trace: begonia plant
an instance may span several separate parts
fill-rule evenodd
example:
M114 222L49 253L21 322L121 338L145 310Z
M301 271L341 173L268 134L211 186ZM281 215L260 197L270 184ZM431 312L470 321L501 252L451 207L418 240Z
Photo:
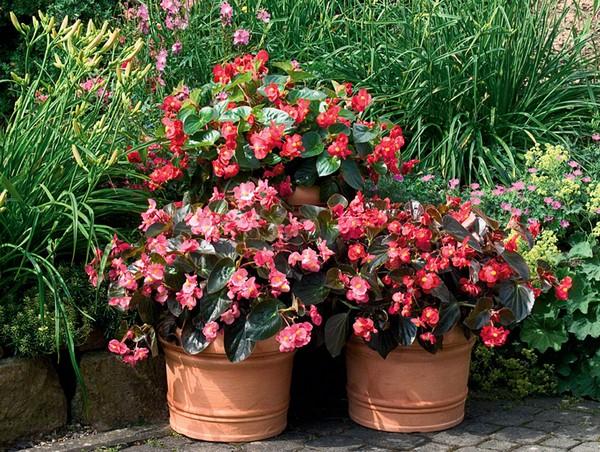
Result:
M398 175L411 169L415 161L400 164L400 151L405 142L401 128L390 123L365 120L365 111L373 100L366 89L355 90L350 83L333 83L332 88L308 86L312 75L302 70L297 62L273 63L268 68L269 55L262 49L256 55L246 54L213 69L213 81L198 89L179 88L171 95L166 97L162 105L163 115L157 136L145 153L131 152L128 159L149 175L149 188L154 189L173 186L198 193L206 186L225 186L233 181L246 181L250 178L268 178L283 198L290 195L295 186L319 186L324 200L334 193L353 193L364 188L365 177L375 181L380 173Z
M215 189L207 204L191 204L188 199L159 208L154 200L142 217L140 229L146 236L139 244L134 245L114 240L104 258L100 252L86 270L96 285L103 277L109 280L108 302L119 309L133 312L134 324L121 340L113 339L108 347L130 365L157 351L156 335L180 344L187 353L196 354L202 351L222 333L227 356L233 362L242 361L250 355L256 342L275 336L282 352L292 351L309 343L313 327L321 324L322 318L315 305L308 309L290 292L291 282L320 269L333 253L319 237L319 225L308 219L300 220L286 210L275 189L265 181L242 183L225 192Z
M298 296L306 303L326 298L333 306L334 315L328 318L325 328L325 343L331 354L338 355L351 334L361 338L384 357L398 345L409 345L416 341L428 351L435 352L442 346L443 336L457 325L465 327L466 335L471 331L478 332L484 344L491 347L503 345L509 333L508 326L521 321L531 312L536 296L554 286L557 297L566 298L570 285L570 277L559 281L541 262L537 274L532 274L526 262L518 253L513 235L517 235L531 245L538 230L530 230L514 217L504 229L468 202L462 204L459 198L449 197L447 203L435 207L413 202L402 205L379 199L367 200L360 193L350 202L337 194L328 201L328 208L304 207L322 220L329 218L328 229L334 231L335 243L330 243L335 255L321 273L323 287L315 290L325 291L319 298Z

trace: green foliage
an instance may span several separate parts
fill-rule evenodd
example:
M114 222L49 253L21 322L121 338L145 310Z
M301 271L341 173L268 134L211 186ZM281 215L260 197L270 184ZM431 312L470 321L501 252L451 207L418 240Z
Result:
M66 320L72 333L73 341L77 344L84 343L93 327L98 327L108 332L115 327L117 316L114 310L110 310L105 302L102 291L98 292L90 285L86 275L81 267L61 266L57 270L70 289L72 300L65 298L55 299L56 295L50 295L45 301L45 309L41 312L39 295L35 289L30 289L20 296L12 295L12 298L5 299L0 307L0 349L4 354L26 357L34 357L56 353L56 334L61 335L62 343L66 340L64 329L56 330L57 319L53 307L55 303L61 303L65 305Z
M570 276L573 280L573 286L566 301L559 301L550 296L542 295L536 302L532 314L521 326L520 338L528 346L544 354L544 360L551 363L556 367L560 381L559 388L563 391L569 391L578 396L584 396L600 399L600 322L600 247L597 243L591 244L584 237L574 236L571 251L563 254L557 267L560 274Z
M39 315L41 319L50 314L55 320L56 349L60 348L60 341L64 340L74 362L75 333L71 328L68 305L64 300L74 301L72 289L57 270L57 263L68 261L78 265L89 260L100 238L103 242L113 237L114 227L125 222L130 215L143 209L147 197L133 190L117 187L125 180L134 176L127 162L119 159L120 153L139 133L133 90L145 74L134 68L128 77L119 77L116 69L133 49L119 44L117 39L109 39L110 29L98 30L91 24L86 31L80 23L59 29L50 18L42 15L34 25L19 25L28 50L42 42L45 57L41 62L26 55L23 62L24 73L14 74L12 86L19 93L14 111L5 129L0 132L0 254L0 290L3 295L3 306L11 299L19 305L25 289L36 286Z
M483 396L490 396L494 398L511 398L520 399L533 396L548 396L557 394L558 384L552 364L545 364L540 361L539 356L535 351L524 347L518 343L514 343L509 347L493 350L478 343L474 349L472 357L470 380L470 388Z

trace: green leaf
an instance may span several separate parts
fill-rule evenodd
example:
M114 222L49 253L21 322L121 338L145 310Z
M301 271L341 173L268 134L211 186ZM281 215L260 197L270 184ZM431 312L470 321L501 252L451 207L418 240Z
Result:
M355 143L366 143L371 141L377 138L377 133L370 128L365 125L356 123L353 125L352 132L353 138Z
M317 101L324 100L328 97L324 92L304 87L305 88L295 89L290 91L287 97L288 102L292 103L299 99L306 99L312 101Z
M474 308L463 322L469 329L474 330L478 330L489 323L491 317L490 312L493 306L493 300L490 298L480 298L477 302Z
M192 135L199 131L210 122L213 116L214 112L213 108L208 106L200 109L199 114L190 114L185 118L184 125L184 132L188 135Z
M573 286L569 293L569 299L564 302L558 302L553 300L553 303L563 303L568 313L572 314L577 311L579 311L584 314L588 313L589 306L599 300L598 293L593 289L592 285L581 277L577 276L573 278Z
M323 152L318 158L316 163L316 167L318 175L322 177L335 173L339 169L341 165L341 159L338 157L329 155L327 152Z
M208 294L199 300L197 304L199 311L199 315L205 323L216 320L231 306L231 300L218 293L213 294Z
M252 111L251 107L247 106L240 106L223 112L219 118L219 122L233 122L235 123L241 120L245 120L251 115Z
M582 341L589 337L596 338L600 337L600 320L598 317L599 305L597 305L594 312L590 312L586 315L579 313L574 313L572 322L568 328L568 332L575 334L576 338Z
M315 158L311 158L306 160L302 160L299 167L294 174L294 181L297 185L308 186L313 186L316 182L318 176L315 164L316 160Z
M193 321L188 320L185 324L181 333L181 340L182 346L185 352L189 354L194 355L199 353L208 347L209 343L204 336L200 327L195 326Z
M330 289L325 286L325 275L321 272L316 273L311 273L303 275L302 279L294 283L292 289L293 294L301 300L303 304L308 305L318 304L324 301L329 293Z
M262 109L262 113L261 117L260 122L265 125L269 125L273 122L279 125L285 125L286 128L292 127L295 123L295 120L285 111L274 108L267 107Z
M304 149L302 153L302 158L306 158L319 155L323 152L324 146L319 133L314 131L310 131L302 136L302 141Z
M349 159L345 159L341 164L341 173L343 178L346 183L356 190L364 190L364 180L360 172L360 170L357 164L354 160Z
M348 338L349 328L349 313L340 313L334 315L327 320L324 331L325 343L327 349L333 358L339 356Z
M202 147L208 147L214 145L221 135L219 131L213 129L198 135L194 137L194 140L189 140L185 148L193 148L191 149Z
M339 290L343 290L345 286L340 277L340 270L337 268L330 268L326 274L324 286L328 288Z
M532 289L524 285L511 282L506 282L501 285L499 289L498 299L502 305L510 309L515 316L515 320L519 322L529 315L534 304L534 295Z
M246 143L243 147L238 147L235 153L236 160L238 163L241 169L257 169L261 167L261 161L255 157L253 149Z
M521 327L520 338L529 346L534 348L542 353L551 348L556 351L560 351L562 347L568 340L568 334L565 327L564 319L560 318L549 318L536 315L533 315L524 321Z
M218 261L208 277L207 286L207 291L209 294L213 294L219 291L225 287L235 271L235 263L231 258L227 257Z
M255 345L254 341L248 338L246 334L245 323L244 319L239 319L231 325L224 325L224 342L226 354L229 360L234 363L242 361L249 357L253 350Z
M248 316L246 323L246 338L256 341L268 339L278 333L283 326L283 322L279 310L285 307L279 300L273 299L268 299L254 305Z
M582 241L574 245L569 251L567 257L570 258L593 258L593 252L592 247L590 243L586 241Z
M589 279L596 281L600 281L600 258L595 258L590 261L586 262L581 265L581 269Z

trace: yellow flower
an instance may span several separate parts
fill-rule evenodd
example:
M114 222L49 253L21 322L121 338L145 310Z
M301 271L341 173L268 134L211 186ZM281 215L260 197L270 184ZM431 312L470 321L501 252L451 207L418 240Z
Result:
M551 265L556 264L561 253L557 246L558 238L552 230L546 229L548 230L543 230L536 240L535 244L531 250L523 250L522 254L530 269L535 270L537 267L537 261L541 260Z

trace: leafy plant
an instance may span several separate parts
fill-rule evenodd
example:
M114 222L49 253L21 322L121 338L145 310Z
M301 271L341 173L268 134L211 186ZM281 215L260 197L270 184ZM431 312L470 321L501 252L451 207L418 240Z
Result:
M120 152L130 142L131 134L137 137L135 128L141 103L137 106L132 98L134 87L146 76L142 68L121 65L132 58L140 47L123 47L118 40L119 31L109 29L107 24L98 30L91 21L85 30L80 22L56 24L54 19L41 14L29 25L21 23L12 15L13 24L26 41L27 50L41 43L44 48L44 58L40 61L34 59L26 52L23 62L24 74L12 74L12 83L19 93L14 111L5 129L0 134L0 244L1 292L17 301L28 287L36 286L39 316L43 319L48 308L54 312L56 349L60 349L60 341L64 339L74 363L74 337L66 304L73 302L71 289L57 270L57 265L62 262L82 263L94 249L98 239L107 240L115 233L113 227L133 212L140 211L145 202L145 195L132 190L117 187L136 175L119 161ZM50 296L53 301L52 307L47 303Z
M100 268L100 274L90 271L93 283L105 277L109 280L108 303L124 311L134 311L141 322L140 326L133 325L121 340L113 339L108 348L122 357L124 363L133 364L158 351L157 334L165 340L177 342L189 354L200 353L221 336L229 361L236 362L244 360L251 354L256 342L275 336L283 353L309 344L313 323L300 320L307 315L317 327L321 322L320 315L313 309L308 312L290 291L291 280L302 278L304 274L318 271L330 252L322 241L313 239L318 233L317 225L309 221L301 222L285 209L274 188L264 181L243 183L222 194L216 188L211 200L205 205L190 204L188 198L159 210L152 200L148 211L142 214L141 228L147 237L138 245L133 246L123 242L113 242L109 256L98 255L92 263ZM302 270L293 267L297 261L302 261ZM106 275L103 264L108 263Z
M129 154L130 161L137 163L137 167L149 174L151 189L163 188L169 183L175 192L191 188L202 195L203 184L221 186L250 177L266 177L276 185L282 198L289 197L294 186L320 186L323 200L333 193L363 191L367 175L376 180L378 174L399 174L409 172L415 162L407 162L399 166L400 150L404 144L402 129L389 123L366 122L360 118L371 102L371 95L363 89L354 94L351 85L333 83L333 89L308 87L304 81L313 77L300 68L298 63L272 63L273 67L281 68L284 73L275 73L267 68L268 53L261 51L254 55L247 54L213 68L214 81L188 93L177 92L165 98L162 105L164 112L157 142L153 142L145 156L136 151Z
M544 360L553 364L556 368L560 379L559 385L560 391L569 391L578 396L585 396L600 399L600 322L600 248L594 239L579 235L572 238L573 242L569 251L562 254L556 266L559 274L568 274L574 279L569 301L558 301L542 297L536 302L531 317L523 323L520 334L521 340L526 344L544 354Z

